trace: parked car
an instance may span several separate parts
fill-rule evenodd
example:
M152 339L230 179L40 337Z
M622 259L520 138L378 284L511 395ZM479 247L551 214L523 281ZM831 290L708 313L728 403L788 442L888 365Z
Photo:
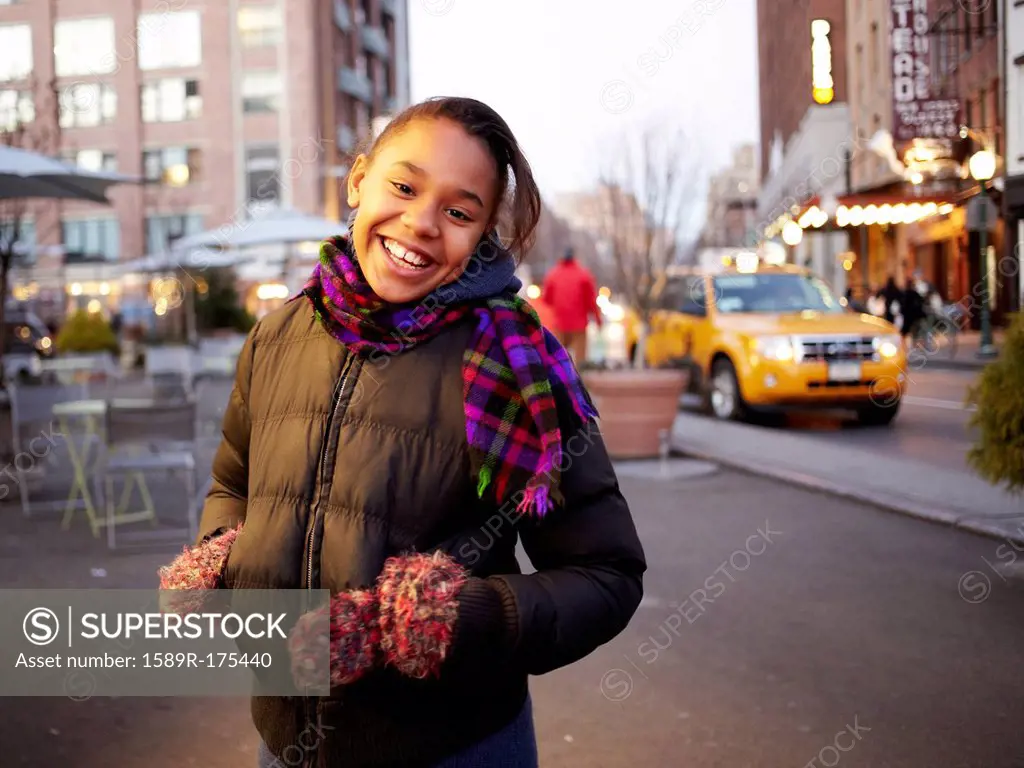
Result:
M5 353L23 350L33 350L43 359L53 357L56 353L56 345L48 327L35 313L27 310L8 306L5 312L5 320L4 349Z

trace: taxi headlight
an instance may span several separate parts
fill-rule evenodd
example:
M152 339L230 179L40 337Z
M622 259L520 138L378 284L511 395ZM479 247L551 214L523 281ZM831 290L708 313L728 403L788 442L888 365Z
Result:
M769 360L786 361L792 361L795 357L795 349L791 337L787 336L763 336L755 339L754 347L757 353Z
M899 335L888 335L877 337L873 341L873 346L879 357L883 359L891 359L897 357L900 351L902 340Z

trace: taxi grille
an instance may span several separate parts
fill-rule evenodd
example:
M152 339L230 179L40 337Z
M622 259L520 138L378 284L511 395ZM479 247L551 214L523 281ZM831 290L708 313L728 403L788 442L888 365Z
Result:
M873 337L845 336L833 336L827 337L817 336L811 337L796 337L797 357L803 362L816 362L871 361L876 359L876 352Z
M863 380L842 382L844 381L815 381L807 383L807 389L812 390L819 390L826 389L830 390L841 389L857 389L861 388L874 387L877 381L876 379L867 379Z

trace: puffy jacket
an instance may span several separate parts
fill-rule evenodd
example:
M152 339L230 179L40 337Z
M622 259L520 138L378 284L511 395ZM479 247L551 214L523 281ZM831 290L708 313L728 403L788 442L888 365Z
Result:
M213 466L213 486L204 504L199 541L245 521L226 562L226 588L325 588L334 592L373 585L387 557L409 551L446 550L473 574L459 595L459 613L453 644L438 680L413 680L386 666L322 699L252 698L252 717L259 734L276 755L299 743L316 766L427 766L512 722L526 700L528 674L542 674L581 659L625 628L641 599L645 556L598 429L593 421L581 429L562 421L569 463L561 478L566 504L537 522L481 502L471 481L462 396L462 358L474 326L471 319L398 356L377 361L353 356L323 330L302 298L263 318L249 334L242 351ZM522 575L514 554L518 537L538 573Z
M599 324L601 320L600 309L596 302L598 296L595 280L589 271L576 261L561 262L551 269L545 279L541 298L552 309L555 326L552 330L559 332L580 332L586 330L589 316L593 315Z

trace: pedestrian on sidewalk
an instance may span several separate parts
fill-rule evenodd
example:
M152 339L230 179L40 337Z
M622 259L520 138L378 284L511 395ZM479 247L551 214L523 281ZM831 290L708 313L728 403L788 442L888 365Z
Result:
M394 765L533 768L538 763L527 678L579 661L623 630L641 601L645 556L594 419L596 411L565 350L518 295L515 254L524 252L537 224L541 200L528 163L505 121L485 104L468 98L438 98L413 105L394 118L366 152L357 156L347 180L347 203L355 210L346 233L322 243L319 264L301 294L255 324L240 356L196 544L160 571L163 589L330 589L331 695L324 698L258 696L251 707L261 741L261 766L278 766L302 749L305 764L327 768ZM289 649L298 662L317 645L303 617L290 634ZM518 538L538 571L523 576L515 558ZM498 220L510 222L507 250L496 230Z
M586 334L589 318L593 317L599 329L602 325L602 316L597 300L598 293L594 277L590 271L576 260L573 249L568 247L561 262L550 270L544 281L541 298L552 309L555 332L563 346L567 348L577 365L586 360Z
M896 283L895 278L890 274L883 288L876 294L880 299L884 301L884 311L882 317L888 322L900 328L902 327L902 311L903 292Z

